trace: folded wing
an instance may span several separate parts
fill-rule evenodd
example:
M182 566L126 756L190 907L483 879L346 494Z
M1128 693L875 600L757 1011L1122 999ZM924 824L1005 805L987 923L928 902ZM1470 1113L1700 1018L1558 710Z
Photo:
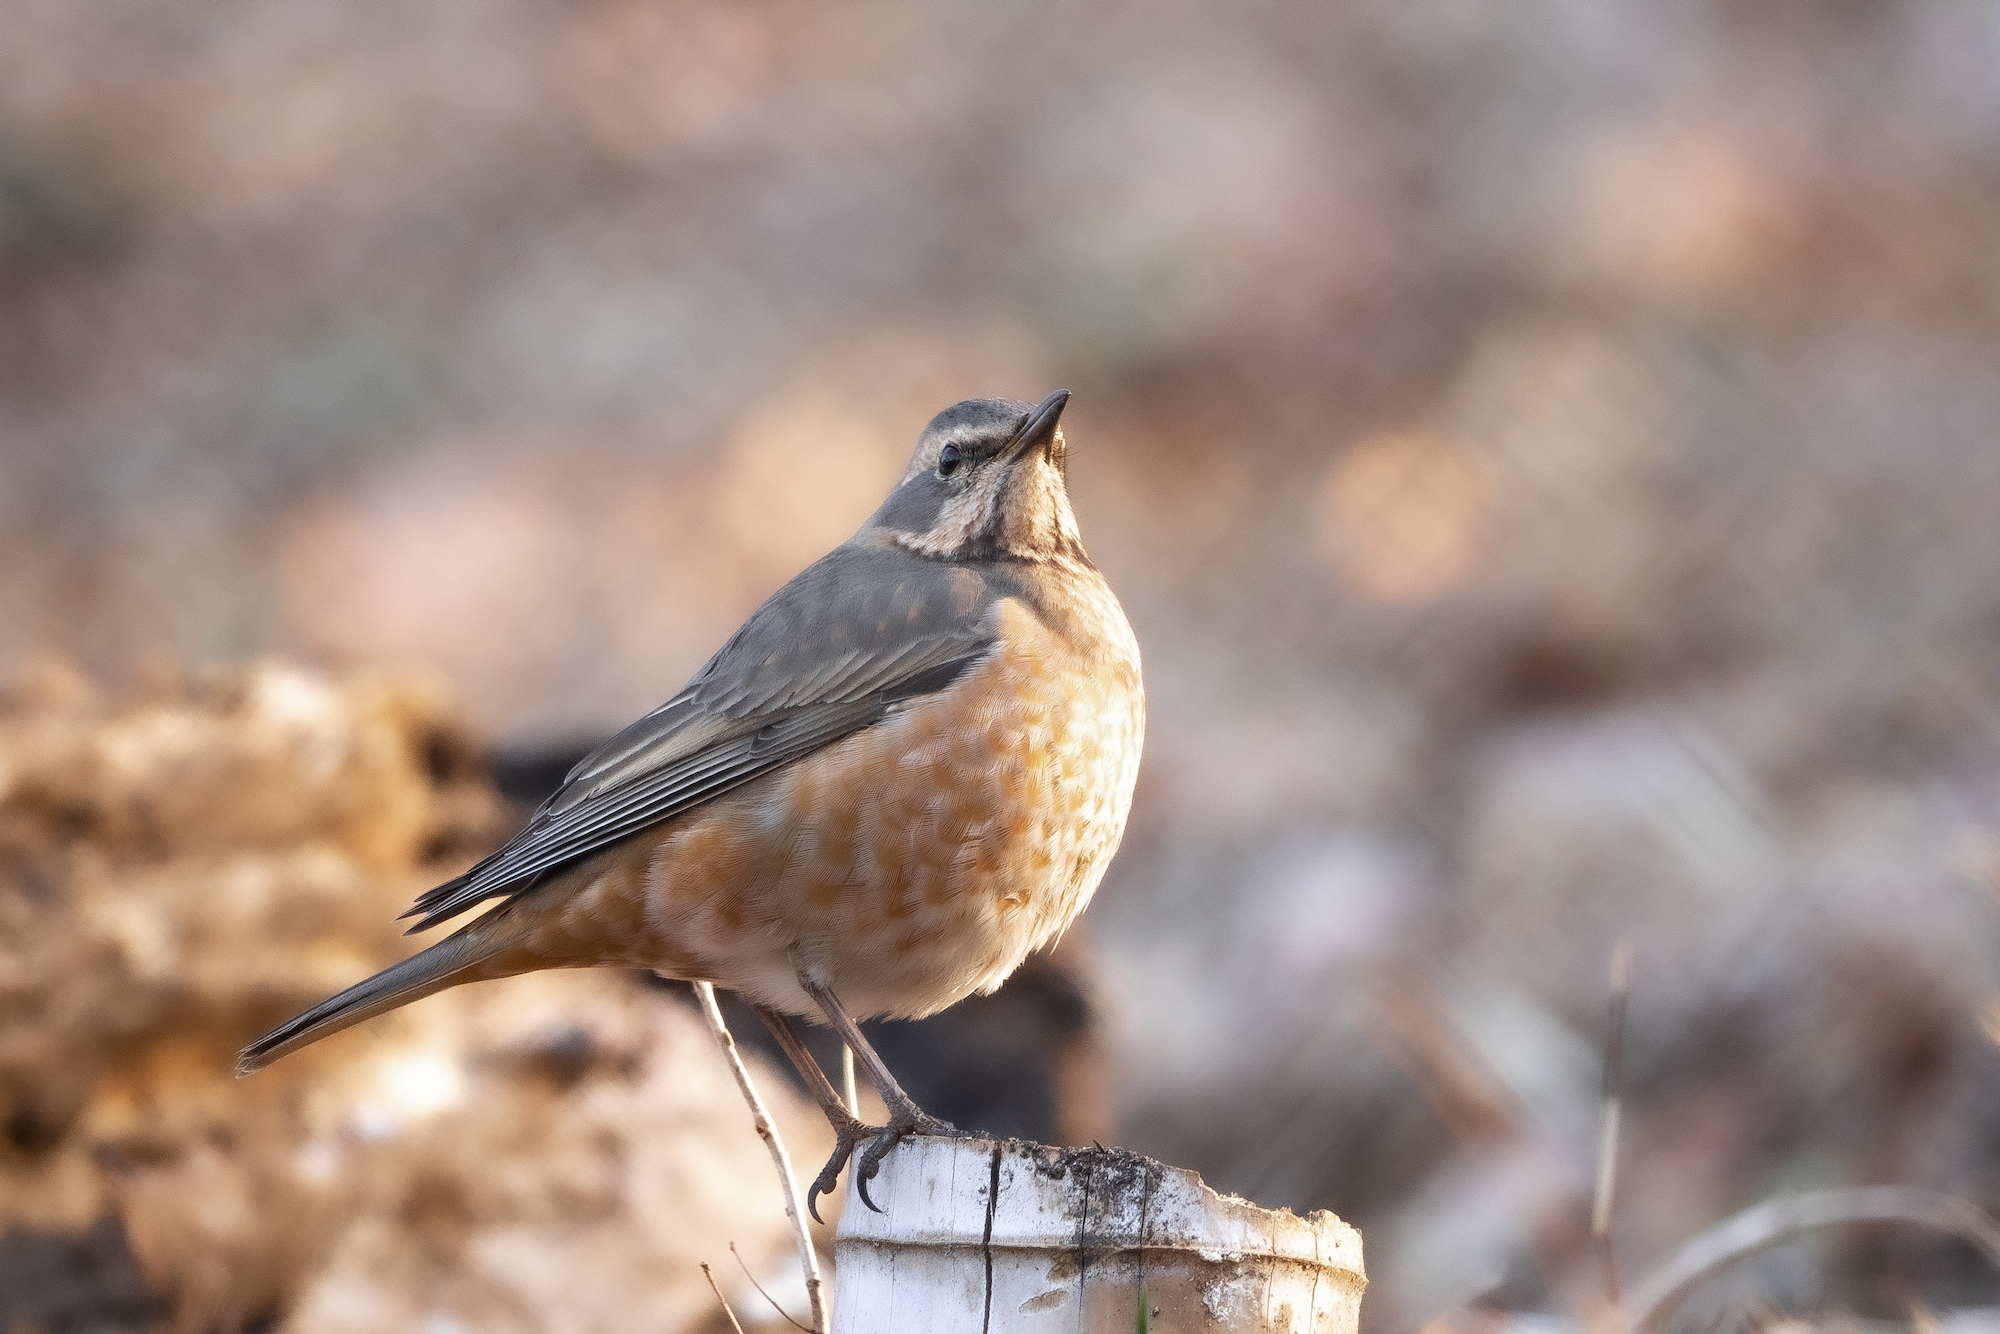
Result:
M871 546L849 544L810 567L763 605L680 693L588 755L513 839L464 874L421 895L407 916L420 917L412 931L425 930L492 898L522 893L544 875L702 805L757 777L885 719L910 699L943 689L993 648L993 605L1011 591L998 578Z

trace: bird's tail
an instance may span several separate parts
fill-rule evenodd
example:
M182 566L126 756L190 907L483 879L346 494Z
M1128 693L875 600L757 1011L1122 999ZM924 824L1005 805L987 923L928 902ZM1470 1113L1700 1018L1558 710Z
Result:
M297 1049L364 1020L462 982L495 975L480 967L503 945L476 923L306 1010L245 1047L238 1056L237 1075L248 1075Z

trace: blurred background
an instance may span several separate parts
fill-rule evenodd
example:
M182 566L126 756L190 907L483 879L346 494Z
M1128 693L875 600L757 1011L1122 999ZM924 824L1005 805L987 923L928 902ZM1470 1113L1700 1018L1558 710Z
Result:
M873 510L932 412L960 398L1068 389L1074 506L1145 650L1151 733L1130 831L1069 956L1036 973L1060 1076L1010 1128L1117 1140L1268 1205L1335 1209L1367 1236L1370 1329L1402 1330L1459 1309L1569 1314L1603 1283L1587 1229L1613 944L1634 951L1614 1249L1629 1279L1735 1209L1796 1189L1893 1181L2000 1198L2000 8L1977 0L1363 0L1337 5L810 3L805 0L290 0L166 7L115 0L11 0L0 42L0 675L13 682L0 723L0 1082L10 1099L0 1165L0 1326L24 1329L604 1329L523 1277L580 1263L576 1199L606 1236L675 1219L690 1249L605 1260L593 1291L699 1283L695 1258L727 1265L719 1200L765 1192L767 1169L718 1069L703 1076L748 1187L608 1205L642 1161L682 1182L685 1142L612 1143L658 1106L631 1075L670 1039L712 1064L685 1012L617 978L559 996L536 1039L499 990L462 1008L477 1075L590 1114L605 1155L522 1206L415 1185L475 1077L393 1056L451 1017L343 1046L356 1093L329 1111L303 1074L254 1113L218 1072L243 1038L399 949L386 920L446 864L492 844L535 796L568 757L670 694L761 599ZM1825 1233L1770 1252L1689 1307L1689 1328L1759 1328L1789 1318L1907 1323L2000 1303L2000 1279L1950 1239L1895 1226ZM784 1273L782 1219L731 1232L768 1276ZM350 1150L402 1184L330 1205ZM154 1181L236 1212L165 1224ZM483 1131L482 1154L536 1156L542 1128ZM657 1325L707 1329L713 1298L696 1286ZM340 1219L269 1249L311 1199ZM265 1113L297 1122L253 1168ZM329 815L336 778L381 797ZM507 1217L468 1253L435 1238Z

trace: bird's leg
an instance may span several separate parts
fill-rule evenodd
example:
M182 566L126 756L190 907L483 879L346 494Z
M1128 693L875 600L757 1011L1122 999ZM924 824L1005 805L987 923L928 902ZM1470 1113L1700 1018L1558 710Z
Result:
M894 1079L885 1064L829 987L801 975L799 979L802 987L859 1059L889 1112L888 1124L861 1158L855 1176L856 1188L871 1208L875 1208L867 1192L867 1183L876 1176L881 1160L905 1136L913 1134L956 1136L964 1134L951 1124L922 1111Z
M827 986L802 978L800 983L839 1034L855 1053L890 1113L891 1123L909 1122L906 1133L952 1134L955 1127L922 1111L899 1085L832 990Z
M807 1208L816 1222L822 1222L816 1208L817 1197L833 1193L841 1169L849 1160L861 1140L880 1133L853 1116L805 1045L789 1016L779 1011L752 1004L753 1010L769 1029L804 1080L808 1090L827 1117L836 1134L836 1145L832 1155L807 1192Z
M765 1024L804 1079L809 1092L837 1130L845 1121L859 1124L847 1110L839 1094L804 1044L788 1016L779 1011L753 1004L752 1009Z

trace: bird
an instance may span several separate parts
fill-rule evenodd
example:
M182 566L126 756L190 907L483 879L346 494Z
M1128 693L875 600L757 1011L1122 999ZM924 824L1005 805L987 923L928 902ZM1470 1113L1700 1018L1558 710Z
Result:
M1058 938L1090 901L1125 831L1144 741L1145 701L1138 645L1120 603L1084 549L1066 488L1068 446L1059 424L1070 393L1060 389L1037 403L982 397L947 407L925 426L906 471L862 528L767 599L678 693L588 754L511 839L465 872L417 896L411 933L434 928L494 899L499 903L438 942L301 1013L241 1050L239 1075L370 1017L460 984L554 967L623 966L734 990L770 1029L836 1132L835 1150L807 1196L811 1212L848 1164L863 1201L884 1156L906 1135L963 1133L915 1105L861 1032L857 1019L926 1017L974 993L991 994L1030 953ZM828 1023L853 1051L889 1113L884 1126L862 1125L806 1049L797 1020Z

